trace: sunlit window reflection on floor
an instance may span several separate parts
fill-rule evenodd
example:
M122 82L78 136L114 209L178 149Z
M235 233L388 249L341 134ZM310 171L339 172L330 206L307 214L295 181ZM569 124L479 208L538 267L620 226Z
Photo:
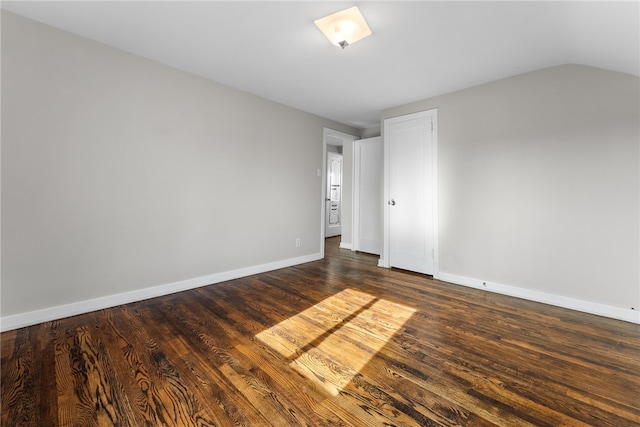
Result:
M414 313L415 309L351 289L346 289L256 335L256 338L265 343L291 361L290 366L325 389L333 395L337 395L366 365L373 356L381 350L384 346Z

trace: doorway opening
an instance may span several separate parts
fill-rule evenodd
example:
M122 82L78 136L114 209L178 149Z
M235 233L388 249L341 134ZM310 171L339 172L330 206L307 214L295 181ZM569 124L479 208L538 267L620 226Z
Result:
M325 238L339 236L344 236L345 231L348 231L348 226L351 222L351 178L345 179L345 172L350 171L350 165L345 163L343 155L345 150L352 150L352 143L356 140L355 136L330 129L324 127L323 134L323 159L322 176L321 247L321 254L324 258ZM348 223L346 229L344 223Z
M327 160L326 158L327 167L325 207L325 238L340 236L342 233L342 207L343 165L342 146L327 145Z

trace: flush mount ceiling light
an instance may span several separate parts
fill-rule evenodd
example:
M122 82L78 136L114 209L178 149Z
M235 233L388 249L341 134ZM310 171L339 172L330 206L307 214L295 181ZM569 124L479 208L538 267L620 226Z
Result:
M314 21L316 25L329 40L333 45L342 47L342 49L349 45L370 35L371 31L368 26L364 18L357 7L355 6L350 8L319 19Z

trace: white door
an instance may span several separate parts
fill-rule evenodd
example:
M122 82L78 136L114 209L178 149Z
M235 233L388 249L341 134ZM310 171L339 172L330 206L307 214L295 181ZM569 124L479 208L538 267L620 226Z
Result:
M354 222L353 226L354 250L380 255L382 246L382 186L383 154L381 137L376 137L354 141Z
M434 156L433 123L435 111L428 111L385 120L385 193L387 205L385 209L386 216L385 235L386 262L389 267L396 267L427 274L434 274L435 240L434 217Z
M342 173L342 155L330 151L327 155L327 178L325 224L325 237L331 237L341 235L341 227Z

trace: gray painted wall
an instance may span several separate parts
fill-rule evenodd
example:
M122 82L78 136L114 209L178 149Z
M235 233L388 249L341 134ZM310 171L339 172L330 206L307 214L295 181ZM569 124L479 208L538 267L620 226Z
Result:
M378 125L377 126L371 127L364 129L361 130L359 134L360 139L364 139L374 137L380 136L381 134L381 127L382 126Z
M2 316L9 316L195 278L211 274L318 253L320 249L321 178L316 173L322 166L323 126L355 135L356 130L162 65L2 11ZM294 247L299 236L303 247Z
M383 111L382 119L433 108L438 108L439 211L440 272L518 287L629 309L640 309L640 186L639 77L579 65L566 65L530 73Z

